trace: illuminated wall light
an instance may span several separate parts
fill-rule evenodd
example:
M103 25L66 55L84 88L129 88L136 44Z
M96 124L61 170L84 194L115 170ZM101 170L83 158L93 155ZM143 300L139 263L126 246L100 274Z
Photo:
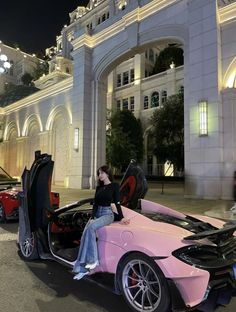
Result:
M199 113L199 136L207 136L208 134L208 105L207 101L201 101L198 103Z
M74 131L74 150L78 151L79 147L79 128L75 128Z
M173 61L172 62L170 65L170 68L173 69L175 68L175 65Z

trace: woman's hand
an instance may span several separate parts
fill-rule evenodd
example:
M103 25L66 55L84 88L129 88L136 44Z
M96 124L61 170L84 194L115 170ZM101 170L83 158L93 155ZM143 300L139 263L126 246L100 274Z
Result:
M122 218L120 221L121 224L128 225L130 223L130 219L126 218Z

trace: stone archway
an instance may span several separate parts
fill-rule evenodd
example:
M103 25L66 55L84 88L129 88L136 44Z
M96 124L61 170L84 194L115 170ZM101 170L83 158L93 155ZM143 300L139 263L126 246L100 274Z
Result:
M35 121L34 121L30 123L28 131L27 150L27 161L26 159L27 166L29 169L32 164L34 160L35 156L35 152L36 150L40 150L40 140L39 135L40 131L38 123Z
M105 123L104 103L106 103L107 97L107 93L104 89L107 85L107 78L109 74L116 66L132 57L134 57L138 54L144 53L146 49L159 44L163 46L166 43L172 43L181 44L185 50L184 56L186 60L188 57L188 41L187 30L185 26L174 26L171 25L167 26L161 26L158 28L154 28L149 32L142 35L134 32L134 36L139 37L139 45L130 47L125 44L115 47L107 52L99 61L94 68L93 78L95 77L93 86L95 87L92 100L95 106L95 113L93 114L94 120L91 124L98 126L93 128L93 133L95 140L94 147L95 145L94 155L98 156L92 158L93 163L91 167L95 173L98 163L104 161L105 157L105 143L104 145L105 137ZM139 68L136 75L134 84L138 86L143 77L141 75L141 69ZM157 168L156 159L155 162L155 167ZM186 61L188 67L188 60L187 62ZM155 169L155 174L157 169Z
M16 128L12 128L9 134L8 149L7 156L8 154L8 156L5 162L6 166L6 170L13 176L18 176L19 172L18 173L17 162L17 133Z
M28 167L29 169L32 164L34 160L35 156L35 152L36 150L40 150L40 133L42 130L42 124L39 116L35 114L32 114L26 119L22 129L22 138L24 138L20 145L21 147L21 153L22 163ZM24 152L27 151L26 153Z
M54 116L51 124L52 128L51 127L52 149L52 155L54 162L54 168L53 183L57 185L68 186L69 165L70 155L70 124L69 120L68 115L65 114L65 111L58 111Z

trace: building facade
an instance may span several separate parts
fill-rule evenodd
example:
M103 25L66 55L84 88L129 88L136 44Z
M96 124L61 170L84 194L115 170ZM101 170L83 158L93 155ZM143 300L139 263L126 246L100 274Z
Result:
M185 117L185 195L190 197L207 198L232 198L233 173L236 167L235 105L236 21L236 1L232 0L104 0L91 0L87 7L79 7L70 14L71 24L63 28L60 36L56 38L57 46L48 50L52 55L51 72L40 80L41 90L26 98L0 109L0 116L2 127L0 149L0 164L14 175L19 176L24 166L29 166L33 158L33 151L37 149L52 154L55 161L54 183L77 188L94 188L97 168L105 162L105 142L106 108L131 109L142 121L145 131L145 136L148 136L148 119L153 110L164 104L166 96L176 93L179 89L184 87ZM171 68L161 74L149 76L151 61L155 52L170 44L180 45L184 51L184 66Z
M8 59L11 64L11 66L9 70L8 70L6 74L0 76L0 94L2 94L7 86L8 85L20 85L22 84L21 77L26 73L33 74L34 71L37 66L38 63L43 61L41 59L37 58L35 54L29 54L22 51L18 48L13 48L7 45L0 41L0 53L6 55L7 55Z

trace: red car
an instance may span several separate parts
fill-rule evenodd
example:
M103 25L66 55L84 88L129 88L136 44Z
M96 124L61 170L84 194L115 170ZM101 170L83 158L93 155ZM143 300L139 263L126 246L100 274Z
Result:
M8 220L18 220L19 215L19 211L20 199L19 197L21 190L20 186L21 184L18 180L13 178L1 167L0 168L0 223L5 222ZM51 192L51 199L52 205L55 209L59 207L59 194L54 192Z

